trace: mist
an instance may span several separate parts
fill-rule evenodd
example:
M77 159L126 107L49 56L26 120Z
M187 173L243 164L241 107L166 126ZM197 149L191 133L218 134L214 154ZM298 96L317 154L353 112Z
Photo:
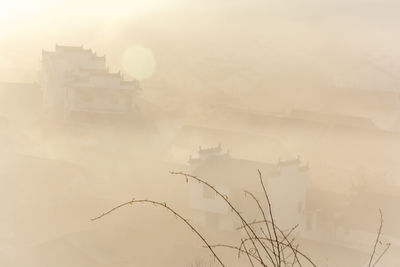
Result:
M400 32L399 2L389 0L282 1L236 0L199 1L189 0L151 0L81 1L18 0L0 2L0 199L0 266L20 267L65 266L87 267L136 266L251 266L251 258L255 261L253 266L400 266L400 211L397 204L400 200ZM279 238L264 232L270 226L280 230ZM244 250L238 259L237 248L246 237ZM272 250L286 248L268 259L268 249ZM296 248L304 257L296 260Z

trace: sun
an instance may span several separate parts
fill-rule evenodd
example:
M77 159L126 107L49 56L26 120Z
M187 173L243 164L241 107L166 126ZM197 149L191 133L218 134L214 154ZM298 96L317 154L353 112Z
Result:
M124 72L136 79L141 80L149 78L153 75L156 65L156 61L154 56L151 50L139 45L129 47L124 53L123 52L121 63Z

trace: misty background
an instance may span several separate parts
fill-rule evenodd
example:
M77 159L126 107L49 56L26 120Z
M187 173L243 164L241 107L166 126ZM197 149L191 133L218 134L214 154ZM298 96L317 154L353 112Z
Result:
M209 266L211 257L192 233L167 213L149 206L124 210L96 222L89 219L132 197L166 201L184 214L196 216L190 203L191 193L183 178L170 176L169 171L195 172L211 182L243 190L257 182L257 167L298 160L307 167L306 189L301 209L303 228L298 234L300 245L319 266L366 266L379 222L379 208L384 214L384 237L393 245L382 261L382 266L400 266L400 228L400 211L397 204L400 199L400 22L398 1L338 0L321 1L195 0L68 1L28 0L0 1L0 207L0 266ZM55 51L56 45L89 48L104 57L110 72L119 73L126 81L139 80L140 91L134 98L134 112L122 120L103 116L81 122L57 116L45 108L43 101L43 51ZM234 161L221 164L216 161L196 170L189 161L203 151L220 146ZM199 226L214 243L232 241L230 232L216 228L214 214ZM295 197L275 190L277 202L294 201ZM241 263L227 251L220 251L232 267ZM240 165L240 173L217 180L235 167ZM242 195L234 201L241 203Z

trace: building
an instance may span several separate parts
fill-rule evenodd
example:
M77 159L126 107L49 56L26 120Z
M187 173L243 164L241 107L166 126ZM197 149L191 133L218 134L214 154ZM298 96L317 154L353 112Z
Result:
M261 171L272 205L272 209L278 226L284 229L290 228L299 223L299 230L303 228L305 223L305 216L304 211L307 191L308 171L308 165L301 162L300 158L274 163L266 163L235 158L231 156L229 152L223 152L221 145L210 148L199 148L199 158L189 158L190 172L195 175L207 181L234 202L239 211L244 211L246 218L257 219L262 219L256 204L248 198L244 199L244 190L250 191L258 198L260 202L266 205L265 197L258 176L257 170ZM213 224L221 230L231 231L242 224L237 220L221 197L216 196L215 192L203 184L192 182L190 186L190 206L194 212L193 217L199 224Z
M133 102L135 95L140 88L138 80L125 81L120 73L110 73L106 65L105 57L100 57L96 53L89 49L85 49L81 46L77 47L56 45L55 51L42 51L42 66L41 81L43 97L43 102L46 110L49 110L57 115L62 115L64 119L68 119L90 115L100 114L109 115L119 115L129 113L136 108Z
M400 262L397 256L400 250L400 231L398 226L400 222L400 217L396 203L400 202L399 188L394 188L385 192L374 187L373 189L369 188L364 185L359 186L355 185L347 193L338 193L326 190L314 189L309 190L307 197L306 209L308 214L306 231L303 236L307 242L321 242L365 254L362 266L367 266L366 263L370 256L374 242L377 237L380 220L379 210L381 210L383 215L382 230L377 249L378 256L385 248L389 242L391 245L390 249L382 261L383 266L399 266Z
M278 158L293 158L295 157L285 145L277 138L272 137L268 134L259 134L254 132L244 131L240 129L235 130L217 127L196 125L178 124L169 122L167 126L169 127L170 131L163 130L166 134L170 134L173 130L175 134L170 140L168 151L168 156L171 161L183 163L187 164L187 156L197 150L197 144L212 145L217 144L223 140L225 146L235 152L235 157L258 161L273 162Z

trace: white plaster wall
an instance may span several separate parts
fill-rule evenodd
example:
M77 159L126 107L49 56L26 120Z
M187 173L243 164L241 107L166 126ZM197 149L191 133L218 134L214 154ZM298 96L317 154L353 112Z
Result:
M290 228L298 224L300 230L305 230L305 216L304 211L306 199L307 185L307 171L299 171L298 164L288 166L281 167L280 175L266 179L267 190L271 201L273 213L277 223L282 228ZM301 203L301 210L299 213L299 203Z
M191 182L189 186L190 188L190 207L194 209L200 210L206 212L211 212L225 215L228 214L229 208L227 204L221 197L217 196L213 199L208 199L203 196L203 192L204 188L202 184L195 182ZM225 195L229 195L229 189L226 187L216 186L216 189Z

